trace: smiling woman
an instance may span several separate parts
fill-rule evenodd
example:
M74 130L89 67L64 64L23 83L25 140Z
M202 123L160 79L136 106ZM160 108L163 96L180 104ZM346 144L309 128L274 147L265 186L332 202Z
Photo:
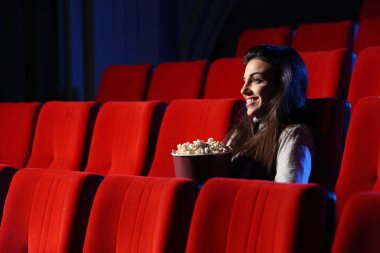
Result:
M306 100L307 74L305 65L301 58L296 51L288 47L278 46L261 45L253 48L244 56L245 71L241 93L246 101L246 112L237 125L226 137L227 143L233 150L233 156L232 160L235 177L273 180L277 182L302 183L308 182L311 169L311 163L313 151L313 145L312 136L308 128L293 121L294 117L300 108L304 107Z

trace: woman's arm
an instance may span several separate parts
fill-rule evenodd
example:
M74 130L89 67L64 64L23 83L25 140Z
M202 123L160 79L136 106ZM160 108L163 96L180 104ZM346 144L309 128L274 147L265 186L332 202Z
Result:
M292 183L308 183L309 178L311 170L313 151L313 142L312 137L308 130L300 125L294 125L286 128L282 133L280 137L280 141L279 148L277 156L276 171L275 182Z

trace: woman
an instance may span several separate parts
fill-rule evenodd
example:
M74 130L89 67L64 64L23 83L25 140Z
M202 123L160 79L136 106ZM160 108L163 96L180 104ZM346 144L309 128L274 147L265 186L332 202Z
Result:
M296 51L288 47L278 46L261 45L253 48L244 56L245 71L241 93L246 101L246 112L238 124L227 136L227 144L233 149L233 156L232 163L236 177L273 180L277 182L300 183L307 183L310 175L313 146L312 136L306 126L295 124L292 120L299 109L305 105L306 100L307 74L305 64Z

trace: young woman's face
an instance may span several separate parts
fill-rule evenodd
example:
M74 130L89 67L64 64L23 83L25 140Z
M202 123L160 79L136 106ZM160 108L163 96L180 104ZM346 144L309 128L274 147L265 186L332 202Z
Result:
M246 101L247 113L250 116L260 118L268 111L268 106L269 102L277 93L277 84L278 80L276 80L275 75L272 69L270 64L266 62L259 59L251 59L245 67L245 71L243 79L243 86L241 90L241 93Z

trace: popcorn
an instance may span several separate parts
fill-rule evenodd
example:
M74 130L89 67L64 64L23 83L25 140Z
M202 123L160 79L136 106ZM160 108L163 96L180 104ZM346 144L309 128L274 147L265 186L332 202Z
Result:
M193 143L187 142L182 144L178 144L177 146L177 150L172 150L172 155L199 155L210 154L223 153L231 151L229 147L218 141L214 141L213 138L209 138L206 143L202 140L198 139L192 142Z

